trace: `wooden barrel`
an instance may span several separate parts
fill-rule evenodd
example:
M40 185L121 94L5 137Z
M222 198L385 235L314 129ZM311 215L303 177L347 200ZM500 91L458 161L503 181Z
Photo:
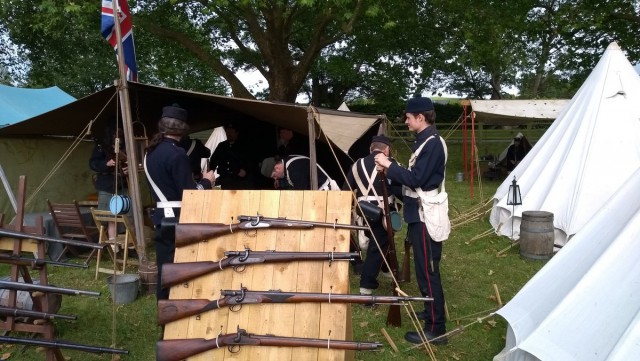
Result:
M139 273L142 290L145 294L155 294L157 289L157 266L155 262L142 262L139 267L138 273Z
M554 244L554 238L553 213L542 211L523 211L520 226L520 253L522 257L530 259L542 260L551 258L553 254Z

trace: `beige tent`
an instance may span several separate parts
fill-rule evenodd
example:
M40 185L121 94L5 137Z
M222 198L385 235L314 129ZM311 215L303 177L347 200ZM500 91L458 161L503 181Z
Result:
M546 99L538 100L535 99L531 100L470 100L471 109L475 114L476 121L484 124L505 125L515 125L528 124L533 122L548 121L554 120L569 101L569 99Z
M277 138L277 127L286 127L307 136L311 129L315 135L312 140L317 143L318 162L337 179L343 179L339 168L350 165L351 159L366 155L371 137L379 132L384 116L371 115L290 104L242 99L134 83L129 83L129 92L135 137L151 137L155 131L162 107L176 103L189 111L189 124L193 132L203 131L232 122L242 125L242 134L250 139L255 149L256 159L263 159L275 146ZM48 197L59 201L76 199L81 200L93 192L88 161L93 145L91 141L82 142L71 152L69 160L58 167L56 163L65 156L75 137L100 138L108 121L119 116L118 91L114 85L77 101L21 122L0 129L0 162L15 193L19 175L26 175L28 184L27 196L33 193L52 169L57 169L28 206L26 211L40 211L45 209L45 201ZM0 213L11 215L13 210L8 198L0 195ZM329 146L336 151L337 163Z

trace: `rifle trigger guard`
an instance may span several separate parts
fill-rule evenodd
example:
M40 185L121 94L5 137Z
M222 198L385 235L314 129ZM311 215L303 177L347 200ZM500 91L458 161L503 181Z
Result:
M261 222L261 220L262 216L258 214L255 218L255 220L253 220L250 222L251 226L255 227L256 226Z
M235 265L237 266L233 266L234 271L236 271L238 273L242 273L246 269L246 265Z
M242 306L242 304L234 304L229 307L229 310L232 312L237 312L241 310Z
M230 353L238 353L240 350L240 345L229 345L227 348Z

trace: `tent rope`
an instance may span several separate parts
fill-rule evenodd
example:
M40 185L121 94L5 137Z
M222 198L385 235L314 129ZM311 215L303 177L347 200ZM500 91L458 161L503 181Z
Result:
M26 206L30 204L46 184L53 176L56 172L69 157L78 146L85 136L91 135L91 130L92 126L95 121L104 111L115 95L115 93L107 102L93 119L89 120L88 124L83 129L77 137L75 137L70 147L66 150L62 156L56 163L38 186L29 197L26 202Z

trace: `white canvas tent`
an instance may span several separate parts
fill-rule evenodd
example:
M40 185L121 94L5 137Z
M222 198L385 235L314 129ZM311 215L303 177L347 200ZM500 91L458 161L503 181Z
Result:
M508 327L505 348L493 361L533 361L537 360L586 361L620 361L637 360L640 355L640 247L638 240L640 225L640 170L636 170L632 176L624 179L622 185L576 236L545 265L519 292L516 296L496 313L507 319Z
M548 211L554 214L555 241L557 245L564 245L567 239L583 228L598 210L607 205L608 200L627 180L632 173L640 167L640 79L616 43L612 43L583 85L547 131L523 160L496 191L490 221L497 234L519 239L519 225L523 211L532 210ZM522 193L522 205L516 207L512 214L512 206L506 204L508 191L514 175ZM512 236L511 229L512 215L514 226Z

